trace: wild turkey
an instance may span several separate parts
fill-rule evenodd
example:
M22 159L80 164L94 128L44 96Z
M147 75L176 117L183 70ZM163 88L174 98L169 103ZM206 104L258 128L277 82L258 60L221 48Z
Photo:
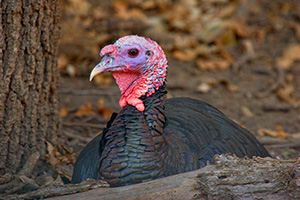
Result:
M178 98L166 99L166 87L165 80L168 66L166 57L160 46L155 42L147 38L136 36L126 36L119 39L112 45L105 46L100 53L103 58L91 73L90 80L98 74L105 72L112 71L122 95L119 103L122 109L118 114L114 113L103 132L92 140L81 152L76 162L72 179L72 183L78 183L89 178L106 180L112 186L122 186L146 181L193 170L203 167L209 162L211 163L215 154L233 153L240 157L246 156L250 157L255 156L267 157L269 154L250 132L235 123L214 107L204 102L188 98Z

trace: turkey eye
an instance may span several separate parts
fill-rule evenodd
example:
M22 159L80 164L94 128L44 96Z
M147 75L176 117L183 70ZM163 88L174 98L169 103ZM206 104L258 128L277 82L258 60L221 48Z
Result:
M147 50L146 53L147 56L149 57L153 55L153 52L149 50Z
M137 56L139 52L138 49L131 49L128 51L128 55L131 57L136 57Z

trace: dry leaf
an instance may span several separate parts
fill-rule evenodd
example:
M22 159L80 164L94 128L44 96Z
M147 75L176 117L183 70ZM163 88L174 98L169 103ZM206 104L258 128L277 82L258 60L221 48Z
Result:
M227 69L230 65L230 64L227 60L223 59L206 60L202 59L197 59L196 62L197 65L200 69L205 70L215 71L219 70L223 70Z
M194 51L191 49L186 49L184 50L174 51L173 56L175 58L179 60L186 61L191 61L195 59L197 55L196 56L196 51Z
M222 34L222 35L217 38L216 37L216 42L218 45L219 46L235 46L237 44L237 40L236 36L234 32L234 30L230 29L229 29Z
M47 162L54 166L60 165L64 163L68 164L70 163L75 164L77 153L74 153L73 150L67 148L62 145L57 146L53 146L50 142L46 141L48 154L47 152L46 157Z
M230 83L226 85L227 87L226 88L231 92L235 92L239 90L239 87L238 86L231 83Z
M237 41L235 35L240 36L238 37L244 38L249 37L252 33L253 32L247 25L244 20L222 20L218 18L211 20L207 22L203 28L203 29L199 34L199 39L207 43L210 43L214 41L219 41L219 43L226 44L233 44Z
M59 149L62 151L62 155L64 155L60 157L60 160L64 163L68 163L66 164L70 163L75 164L77 156L77 153L73 152L73 149L71 149L67 147L66 147L63 145L59 145Z
M259 129L258 132L259 135L263 136L267 135L268 136L279 138L285 138L290 137L290 134L284 132L283 127L281 126L276 126L276 131L271 130L263 128Z
M240 19L236 20L230 21L228 26L231 27L238 36L243 38L250 37L250 36L253 32L250 28L246 23L244 20Z
M201 56L205 58L209 57L212 54L216 52L217 52L217 48L216 47L212 45L213 47L212 49L211 45L209 48L208 46L203 44L200 44L196 46L195 50L199 56Z
M47 152L46 157L47 162L51 164L53 166L60 164L60 160L57 158L61 156L62 155L58 152L57 147L58 146L53 146L50 142L46 141L47 147L48 154Z
M224 29L226 29L227 23L228 22L218 19L214 19L205 24L205 26L199 34L199 39L204 42L206 43L210 43L214 41L224 33Z
M60 118L61 117L63 118L67 116L69 112L69 108L65 106L66 107L61 108L59 111Z
M217 13L214 17L217 18L226 18L230 17L234 15L238 7L238 4L236 3L232 3L230 4L225 7L224 7L218 12Z
M283 53L283 55L276 60L278 65L279 66L285 69L287 69L291 67L294 63L295 61L299 61L300 59L300 44L290 44L285 50Z
M104 99L99 99L98 103L99 103L98 107L97 108L98 113L102 116L104 120L108 121L113 113L113 111L109 109L104 107L105 102Z
M117 1L116 0L113 4L113 7L116 13L116 16L120 18L127 19L128 5L128 3L124 1L120 0Z
M139 9L135 8L136 9L131 9L128 14L129 19L130 18L139 19L143 17L144 15L143 11Z
M296 102L296 98L294 93L295 91L294 86L292 84L288 84L286 85L285 85L281 87L277 90L276 89L276 94L278 97L280 99L284 101L292 104L292 103Z
M232 57L227 51L222 49L221 47L219 50L219 54L224 58L227 60L230 65L234 63L232 62L234 62Z
M185 32L190 32L192 28L192 26L189 26L190 22L191 22L190 17L190 13L188 8L178 4L171 7L172 11L173 12L168 12L167 19L167 24L169 29L172 30L180 31Z
M92 116L96 116L95 115L94 109L91 102L89 101L88 100L87 105L83 105L79 108L80 109L76 111L75 116L76 117Z
M155 1L143 1L143 3L141 5L144 10L153 9L157 6Z
M113 4L113 7L116 13L116 16L121 19L126 20L133 18L140 18L145 15L141 12L143 11L137 8L129 9L129 7L128 2L120 0L119 1L115 1Z
M87 0L68 0L68 6L66 8L69 13L73 13L77 15L86 16L88 15L92 7L89 1Z
M243 114L244 115L248 117L253 117L254 115L252 111L247 107L246 106L242 106L241 109L241 110Z
M94 20L103 20L109 16L110 15L106 12L108 11L106 10L101 7L97 7L93 9L93 16Z
M58 60L58 66L59 70L65 70L69 62L65 54L60 54Z
M294 76L292 75L287 75L286 78L285 82L282 85L282 86L278 88L275 92L279 99L281 99L283 101L287 102L291 104L295 103L297 100L296 101L295 89L292 83L292 81L294 78Z
M229 80L221 78L222 79L210 79L205 82L200 84L197 88L196 91L203 93L206 93L214 87L221 84L225 85L226 89L231 92L235 92L239 90L239 87L236 85L232 84Z
M175 35L174 42L174 48L177 49L184 49L190 47L188 48L198 47L197 45L197 41L196 37L187 35L181 35L179 36ZM205 46L206 48L206 45Z
M225 79L221 79L217 81L220 81L218 82L225 85L227 90L231 92L235 92L239 90L239 87L236 85L232 84L229 80Z

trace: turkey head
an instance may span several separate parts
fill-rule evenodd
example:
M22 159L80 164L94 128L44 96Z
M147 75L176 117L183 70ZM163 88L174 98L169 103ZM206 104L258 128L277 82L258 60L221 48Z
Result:
M90 77L90 81L95 76L101 73L111 71L118 85L122 95L119 104L122 108L128 104L136 107L140 111L144 111L145 107L142 100L138 99L144 95L149 96L155 92L164 82L166 77L168 64L165 54L159 45L155 42L147 38L136 36L125 36L116 41L115 44L105 46L101 51L99 55L103 57L101 61L92 71Z

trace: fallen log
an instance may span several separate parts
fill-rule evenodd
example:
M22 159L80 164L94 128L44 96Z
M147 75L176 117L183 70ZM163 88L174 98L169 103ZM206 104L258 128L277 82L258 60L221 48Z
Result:
M300 161L294 160L285 161L274 159L267 159L256 157L252 159L246 158L241 159L230 155L215 156L215 165L209 165L204 168L197 170L160 179L143 183L123 187L109 188L100 188L81 193L70 195L52 198L54 200L64 200L68 199L72 200L87 199L124 199L128 200L139 199L199 199L283 199L300 199Z
M264 158L254 157L253 159L245 158L240 158L230 155L221 155L214 158L215 165L209 165L203 168L193 171L138 184L114 188L104 187L88 190L90 188L95 188L96 186L91 187L87 186L88 181L82 184L85 188L81 188L79 184L70 184L55 188L44 188L45 192L41 189L28 194L24 194L17 196L10 196L9 200L16 198L27 199L47 197L73 193L77 191L87 191L79 193L51 198L53 200L76 200L85 199L94 200L98 199L105 200L115 199L126 200L143 200L158 199L162 200L177 199L183 200L188 199L260 199L268 200L279 199L285 200L292 199L300 199L300 159L296 160L281 160L269 158Z

